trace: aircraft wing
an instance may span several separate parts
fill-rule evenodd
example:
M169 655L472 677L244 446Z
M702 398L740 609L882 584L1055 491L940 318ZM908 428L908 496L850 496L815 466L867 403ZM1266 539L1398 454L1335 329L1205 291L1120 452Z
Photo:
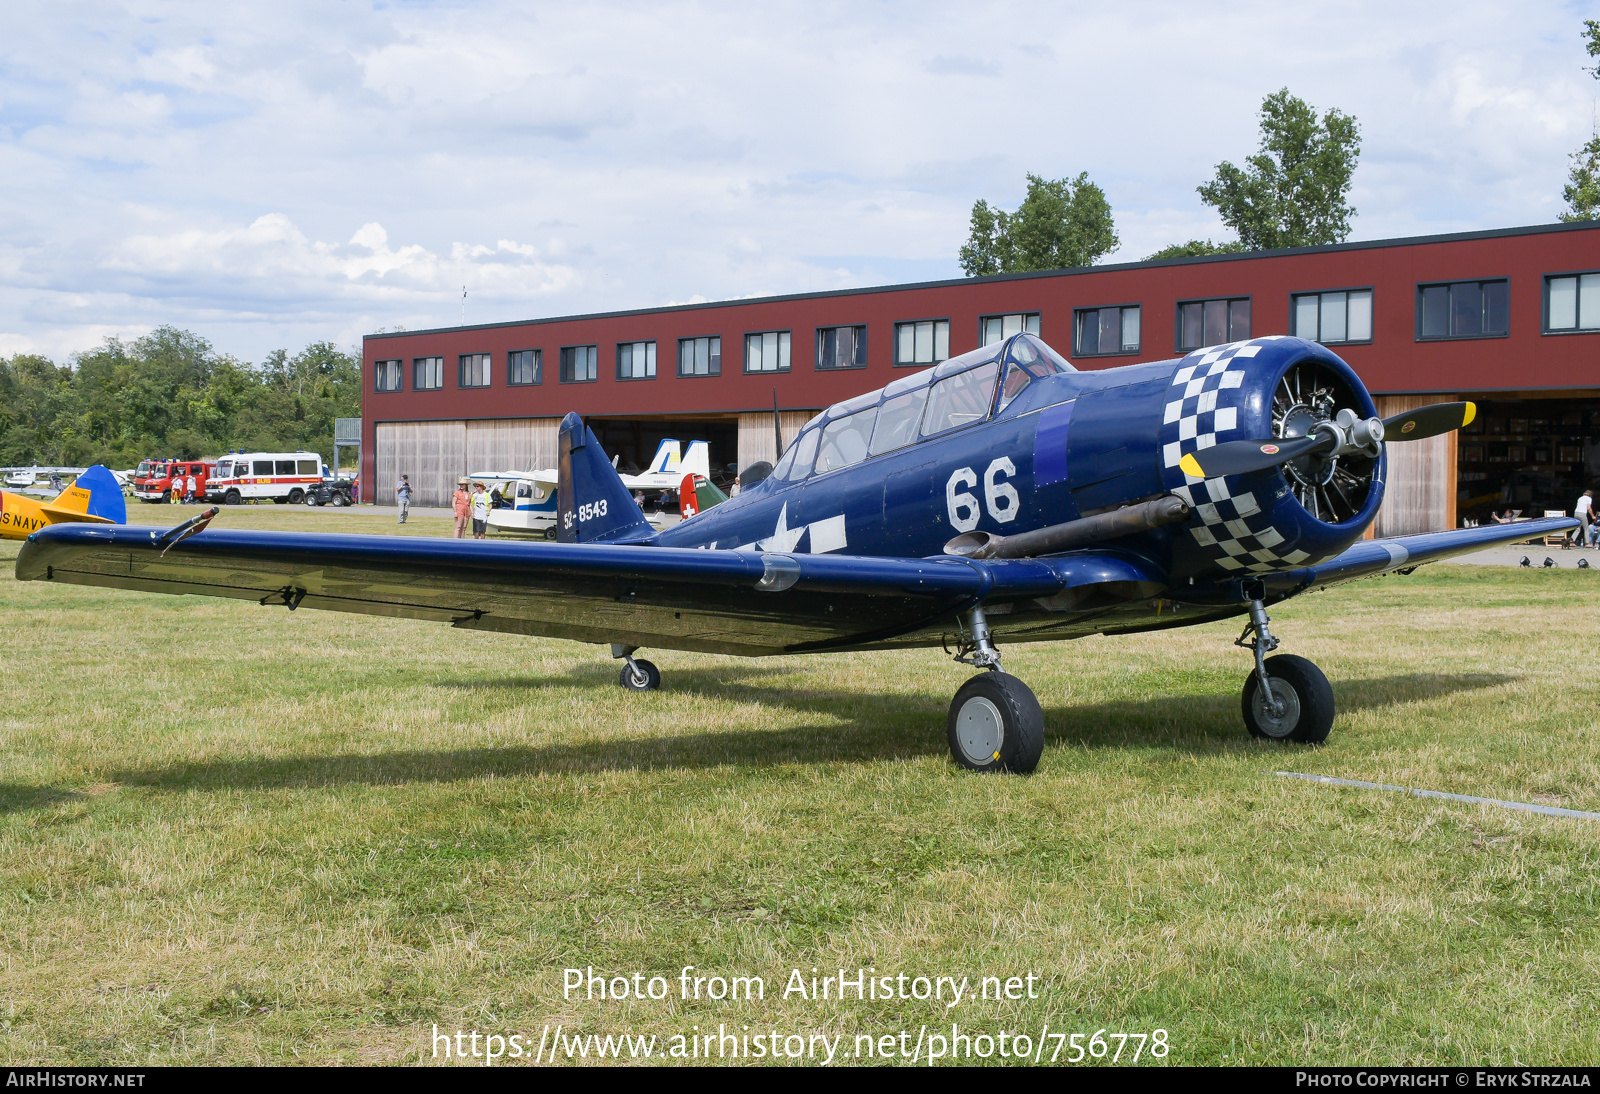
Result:
M978 603L1052 596L1071 586L1128 578L1114 561L905 559L608 545L536 544L406 537L212 530L172 544L163 555L164 530L129 526L55 525L31 535L17 558L17 578L252 600L266 606L305 607L448 622L457 627L609 643L746 655L759 655L864 646L931 628L954 630L954 614Z
M1576 518L1550 518L1511 524L1496 524L1401 537L1360 541L1329 561L1305 569L1272 576L1266 583L1276 589L1288 583L1296 592L1325 587L1393 571L1403 570L1492 547L1565 531L1580 525Z

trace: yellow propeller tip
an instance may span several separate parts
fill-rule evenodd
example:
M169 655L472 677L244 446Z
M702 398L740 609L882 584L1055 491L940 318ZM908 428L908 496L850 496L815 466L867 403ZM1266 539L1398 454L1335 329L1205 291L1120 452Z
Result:
M1475 419L1476 413L1476 407L1475 403L1471 401L1467 401L1465 405L1465 411L1462 426L1464 427L1469 424Z
M1180 461L1180 469L1188 476L1205 479L1206 475L1193 454L1185 454Z

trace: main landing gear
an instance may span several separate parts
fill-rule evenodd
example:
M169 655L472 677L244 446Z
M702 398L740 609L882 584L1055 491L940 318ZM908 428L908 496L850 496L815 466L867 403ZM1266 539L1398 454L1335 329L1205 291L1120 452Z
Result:
M1278 647L1279 641L1270 632L1263 600L1258 597L1250 601L1250 621L1235 644L1253 652L1257 667L1246 680L1241 696L1243 718L1250 733L1255 737L1304 743L1319 743L1328 737L1336 713L1331 686L1322 671L1310 660L1294 655L1265 656Z
M1002 770L1023 775L1034 770L1042 754L1044 742L1042 710L1033 692L1022 681L1003 672L982 609L975 608L960 617L961 634L954 660L988 670L966 682L958 691L951 704L948 717L948 740L953 759L966 769L983 772Z
M611 647L613 657L626 662L619 676L619 685L626 689L636 691L648 691L660 689L661 684L661 673L655 664L645 659L635 659L632 655L639 647L613 643Z

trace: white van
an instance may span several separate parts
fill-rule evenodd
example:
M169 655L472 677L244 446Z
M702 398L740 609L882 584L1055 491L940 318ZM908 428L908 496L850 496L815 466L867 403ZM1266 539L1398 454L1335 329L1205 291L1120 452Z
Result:
M307 488L321 482L328 474L318 453L303 451L291 452L228 453L217 460L215 475L206 482L206 500L233 505L256 499L270 499L277 503L300 504Z

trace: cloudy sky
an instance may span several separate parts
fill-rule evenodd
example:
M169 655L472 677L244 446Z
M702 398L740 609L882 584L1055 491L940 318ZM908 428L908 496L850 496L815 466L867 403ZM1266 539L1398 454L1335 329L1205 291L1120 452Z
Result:
M1352 196L1355 239L1551 222L1559 211L1568 154L1590 135L1600 85L1583 71L1582 19L1600 17L1600 3L1241 3L657 3L162 3L7 0L0 54L0 355L28 350L62 359L111 335L134 336L164 323L190 328L243 360L324 337L347 345L380 328L441 326L470 323L953 276L975 198L1014 207L1029 171L1053 177L1087 171L1110 196L1124 246L1112 260L1135 260L1172 241L1228 234L1193 192L1219 162L1253 152L1260 99L1285 84L1320 110L1335 106L1358 117L1365 142Z

